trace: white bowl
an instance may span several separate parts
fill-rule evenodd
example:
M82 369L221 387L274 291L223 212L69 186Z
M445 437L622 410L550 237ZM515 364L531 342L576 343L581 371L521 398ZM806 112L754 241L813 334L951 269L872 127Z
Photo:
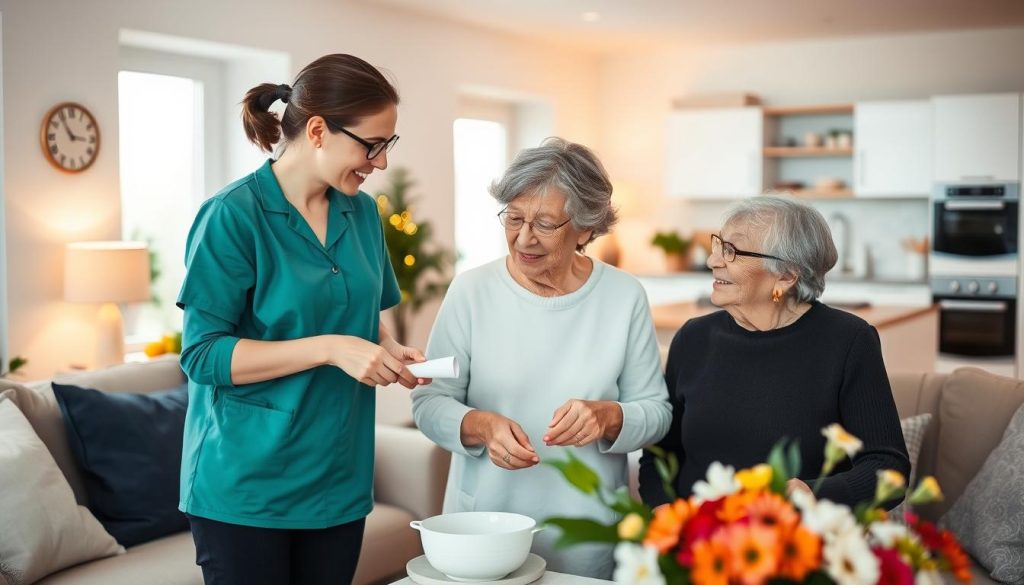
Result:
M520 514L501 512L462 512L441 515L410 523L411 527L419 531L424 552L430 565L453 580L466 582L495 581L518 569L526 560L532 545L533 534L542 529L532 518Z

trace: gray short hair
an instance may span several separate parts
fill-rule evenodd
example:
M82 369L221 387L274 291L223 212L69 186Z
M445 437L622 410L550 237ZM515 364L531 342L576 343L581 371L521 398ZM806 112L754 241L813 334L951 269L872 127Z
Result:
M536 193L543 193L554 186L566 196L565 211L577 230L593 230L589 243L601 235L608 233L617 220L617 212L611 204L612 185L603 166L595 154L586 147L554 136L543 141L540 147L522 149L500 179L491 185L490 193L501 205L507 205L520 196ZM582 250L586 245L577 247Z
M805 203L789 198L774 196L761 196L743 200L735 204L726 212L724 224L745 224L763 234L762 248L765 253L785 260L763 259L765 269L774 274L794 273L797 277L795 298L799 302L808 302L816 299L825 291L825 274L835 266L838 256L829 226L820 212Z

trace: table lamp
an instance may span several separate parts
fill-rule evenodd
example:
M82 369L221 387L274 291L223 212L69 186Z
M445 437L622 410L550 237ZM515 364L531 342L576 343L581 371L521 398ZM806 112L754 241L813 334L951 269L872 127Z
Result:
M116 303L142 302L150 298L150 270L147 244L140 242L108 241L104 242L80 242L67 244L65 262L65 301L84 303L102 303L98 316L98 333L94 366L98 368L107 367L124 361L124 335L122 315Z

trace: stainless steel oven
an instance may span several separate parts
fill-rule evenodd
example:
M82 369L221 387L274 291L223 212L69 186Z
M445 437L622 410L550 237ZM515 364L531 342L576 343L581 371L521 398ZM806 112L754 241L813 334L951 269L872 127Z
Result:
M949 371L958 366L973 365L1013 377L1015 363L1017 307L1016 278L1003 277L981 278L937 277L932 279L933 297L939 308L939 351L938 370Z
M1019 218L1019 183L988 185L938 185L932 193L932 245L930 255L931 273L940 276L1014 277L1017 273Z

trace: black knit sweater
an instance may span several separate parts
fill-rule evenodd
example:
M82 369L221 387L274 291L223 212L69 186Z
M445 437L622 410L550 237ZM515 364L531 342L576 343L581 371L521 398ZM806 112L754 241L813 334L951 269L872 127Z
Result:
M658 446L677 454L681 467L675 485L678 496L690 495L694 483L705 476L708 466L716 460L739 469L765 461L773 443L784 437L798 440L803 464L800 477L811 486L822 468L825 440L820 429L836 421L865 444L851 465L848 459L825 480L818 497L849 505L873 499L878 469L894 469L909 476L909 462L880 347L877 331L863 319L816 302L794 324L772 331L754 332L741 328L725 310L688 321L676 334L671 345L665 375L674 411L671 429ZM654 506L668 501L650 454L646 451L641 461L640 491L644 501Z

